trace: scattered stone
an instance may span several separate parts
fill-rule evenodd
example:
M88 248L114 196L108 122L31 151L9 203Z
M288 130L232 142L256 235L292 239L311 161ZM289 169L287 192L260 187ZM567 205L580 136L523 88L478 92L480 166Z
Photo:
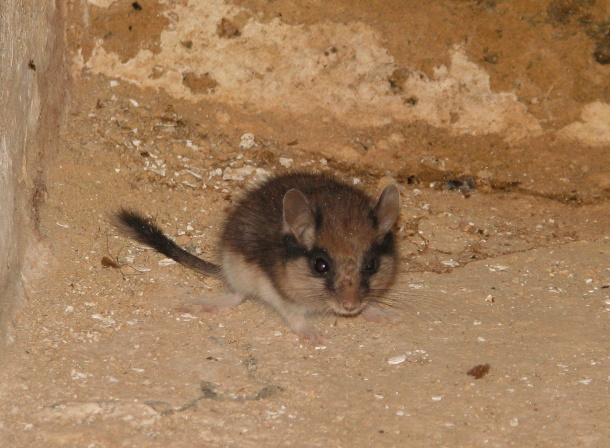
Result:
M241 181L250 176L254 174L255 179L259 179L268 176L269 172L264 169L251 166L245 166L243 167L234 169L232 168L225 168L222 176L223 180Z
M222 18L217 27L217 34L219 37L229 39L241 36L241 32L237 26L230 20L226 18Z
M486 363L488 364L480 364L475 366L469 370L468 369L467 375L474 377L476 379L480 379L482 378L489 373L490 369L490 364Z
M246 133L241 136L241 140L239 146L242 149L248 149L252 148L256 146L255 138L254 134L250 133Z
M279 160L280 165L281 165L286 168L290 168L292 166L293 160L293 159L288 158L284 158L280 157Z
M395 356L387 360L388 364L393 365L401 364L401 363L405 362L407 358L406 355L398 355L400 356Z

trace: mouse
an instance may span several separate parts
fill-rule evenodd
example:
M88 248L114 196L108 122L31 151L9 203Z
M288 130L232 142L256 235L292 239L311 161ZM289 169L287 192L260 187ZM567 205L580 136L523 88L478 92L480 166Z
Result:
M249 298L265 303L277 311L300 339L315 345L323 344L324 336L307 321L310 315L330 313L340 316L362 316L365 320L382 323L394 323L398 321L387 297L396 279L398 267L398 251L395 240L395 228L400 208L398 187L393 184L386 186L378 197L374 198L361 189L328 174L289 172L270 177L246 192L226 215L219 243L220 264L206 261L186 251L168 237L154 219L134 209L122 208L113 217L114 224L124 234L189 268L203 275L221 279L231 292L217 297L206 297L196 300L202 310L213 312L234 306Z

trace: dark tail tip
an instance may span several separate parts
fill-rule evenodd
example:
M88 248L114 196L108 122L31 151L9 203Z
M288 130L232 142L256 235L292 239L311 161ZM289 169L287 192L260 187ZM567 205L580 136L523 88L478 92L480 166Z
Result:
M167 239L162 230L156 223L154 219L134 210L126 208L121 208L112 219L113 224L124 234L134 239L139 242L155 248L159 245L159 242Z

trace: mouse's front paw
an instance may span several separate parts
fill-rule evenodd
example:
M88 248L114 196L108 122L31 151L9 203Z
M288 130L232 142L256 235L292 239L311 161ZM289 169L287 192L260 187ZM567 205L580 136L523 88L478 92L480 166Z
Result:
M315 347L325 345L326 339L327 339L323 333L313 327L309 327L296 334L297 334L301 340Z
M391 311L385 310L373 305L370 305L362 311L362 316L366 321L373 322L386 325L393 325L399 323L400 319Z
M325 337L322 332L310 326L307 321L304 314L298 313L284 315L292 331L302 340L314 346L319 346L324 345Z

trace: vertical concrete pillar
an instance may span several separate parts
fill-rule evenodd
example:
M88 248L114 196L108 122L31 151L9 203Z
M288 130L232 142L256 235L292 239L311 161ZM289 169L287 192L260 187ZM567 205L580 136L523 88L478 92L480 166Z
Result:
M34 242L37 235L38 207L46 195L45 178L45 168L52 160L53 151L58 145L66 101L66 73L64 61L65 8L64 0L39 1L35 0L1 0L0 5L0 348L11 340L10 321L23 302L24 292L22 278L23 258L28 245Z

